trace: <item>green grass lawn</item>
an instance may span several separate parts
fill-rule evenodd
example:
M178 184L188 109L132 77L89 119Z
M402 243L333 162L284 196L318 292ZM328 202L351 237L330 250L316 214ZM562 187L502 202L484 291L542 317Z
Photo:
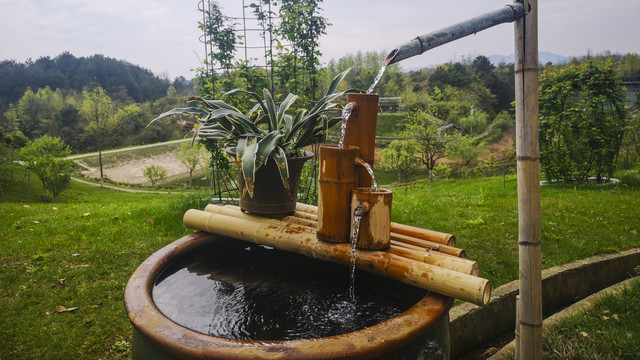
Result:
M60 195L58 203L43 202L40 197L44 194L37 179L33 178L32 206L27 206L26 176L17 172L12 183L2 188L0 212L0 359L127 359L131 329L123 304L123 288L137 266L152 253L189 232L180 222L187 208L203 208L207 200L205 192L178 194L131 194L76 184ZM508 177L504 190L501 177L454 181L418 182L404 194L404 189L394 189L393 221L453 233L458 238L458 246L467 249L468 255L480 264L481 274L496 286L517 278L517 206L515 177ZM542 187L542 231L544 268L596 254L640 245L640 221L636 211L640 206L640 192L637 188L620 186ZM72 311L57 311L78 308Z
M640 332L640 280L636 280L619 294L611 294L604 296L590 309L568 318L562 320L545 333L543 345L545 359L558 360L567 360L571 359L592 360L600 359L617 360L626 359L631 360L640 358L640 342L637 337Z

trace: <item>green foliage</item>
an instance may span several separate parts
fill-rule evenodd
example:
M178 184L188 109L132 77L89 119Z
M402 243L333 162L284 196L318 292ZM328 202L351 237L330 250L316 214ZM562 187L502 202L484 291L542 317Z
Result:
M394 140L389 145L389 146L381 151L381 160L380 165L383 169L395 173L398 182L403 185L407 185L411 180L420 163L418 155L421 149L419 143L414 140Z
M624 106L625 94L619 77L614 70L612 61L591 60L583 64L572 64L562 69L545 70L541 78L540 97L540 130L541 164L549 180L558 179L569 181L583 181L590 176L594 176L599 180L604 177L611 177L615 166L614 160L621 147L625 126L626 110Z
M292 114L288 113L298 96L290 93L277 107L274 97L267 89L263 89L262 94L238 89L226 94L247 94L254 100L255 104L246 114L234 107L220 100L208 100L198 97L190 98L190 107L173 109L162 114L152 121L149 125L159 119L175 115L190 114L200 117L200 121L193 134L194 140L197 136L222 142L226 146L235 147L235 156L242 171L248 193L253 196L255 172L272 157L278 166L284 188L289 190L289 173L286 158L290 156L297 156L303 148L323 141L329 127L335 125L341 118L331 118L327 115L338 110L337 99L345 93L337 91L339 85L349 70L335 76L330 84L325 95L308 109L299 109Z
M53 138L47 135L44 135L30 144L21 149L20 156L28 170L29 168L41 181L45 190L52 193L54 201L57 201L59 194L69 186L71 170L75 168L76 164L71 160L62 159L71 153L71 149L58 138Z
M476 145L471 137L467 135L463 135L459 133L455 133L451 135L451 140L447 149L447 156L454 160L459 160L463 166L467 166L476 161L479 154L483 149L484 146Z
M460 119L459 125L463 127L469 133L474 135L478 135L485 131L487 127L488 118L486 113L480 110L476 110L471 112L469 116Z
M636 157L640 158L640 110L632 117L628 121L623 142L623 148L630 153L634 152Z
M327 76L352 68L353 69L344 80L344 88L355 88L365 90L369 88L378 74L382 64L389 52L382 51L378 52L374 51L368 51L364 53L359 51L354 54L350 53L337 60L331 60L327 65L323 72ZM403 74L398 64L392 64L387 67L383 75L374 91L381 96L399 96L406 86L406 75ZM403 97L403 102L407 101Z
M146 167L143 171L143 176L148 180L149 180L153 188L159 181L161 181L167 177L167 172L166 168L160 165L151 165Z
M0 114L6 110L5 105L16 101L23 96L27 88L36 89L44 88L48 86L52 89L80 92L85 88L99 86L105 89L111 97L124 101L134 101L141 102L158 99L164 96L170 83L166 80L161 79L150 71L122 60L118 60L97 54L86 57L76 57L67 51L53 58L49 57L42 57L34 61L29 60L24 63L19 63L13 60L0 61L0 79L4 79L0 85ZM185 88L182 93L188 92Z
M419 110L409 114L409 124L407 125L406 136L415 139L418 143L420 148L419 152L422 161L429 171L433 171L439 159L445 157L450 146L461 138L460 134L454 129L442 130L443 122L425 111Z

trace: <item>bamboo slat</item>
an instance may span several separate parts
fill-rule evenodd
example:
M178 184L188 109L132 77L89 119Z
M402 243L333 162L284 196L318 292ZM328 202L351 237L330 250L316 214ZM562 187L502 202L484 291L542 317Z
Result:
M295 252L312 257L349 266L350 262L350 245L343 243L331 244L318 240L316 236L305 231L303 226L289 223L283 226L279 226L241 218L191 209L186 212L183 218L183 222L187 227L256 243L275 247L282 250ZM357 268L448 296L471 302L478 305L485 305L490 298L491 288L489 281L478 277L408 259L385 252L361 250L356 249L355 254L355 263Z

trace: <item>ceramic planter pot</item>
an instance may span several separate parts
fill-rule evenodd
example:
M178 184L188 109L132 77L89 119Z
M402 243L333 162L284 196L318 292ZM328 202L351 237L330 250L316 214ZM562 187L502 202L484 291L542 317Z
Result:
M314 153L302 149L302 156L287 158L287 162L289 171L289 179L290 193L284 187L275 161L271 158L256 171L253 198L245 189L245 183L243 178L241 169L238 169L238 173L239 205L242 210L251 213L272 217L281 217L292 213L295 211L301 175L305 162L313 157ZM225 150L230 154L235 157L235 148Z

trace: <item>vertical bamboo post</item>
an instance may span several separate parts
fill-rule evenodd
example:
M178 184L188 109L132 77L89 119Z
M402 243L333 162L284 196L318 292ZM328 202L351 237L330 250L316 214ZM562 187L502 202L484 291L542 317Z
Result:
M378 104L378 94L362 94L352 93L347 95L347 103L352 102L356 102L356 108L352 113L347 122L347 127L345 132L344 143L345 147L350 146L354 146L360 149L360 157L373 168L374 163L375 147L375 139ZM365 168L358 168L358 187L371 187L372 182L370 176Z
M524 2L526 16L516 21L514 29L515 51L516 127L517 173L519 228L519 274L520 278L519 321L520 328L519 359L542 359L541 255L540 212L540 190L538 128L538 69L537 0L516 0L516 2Z

